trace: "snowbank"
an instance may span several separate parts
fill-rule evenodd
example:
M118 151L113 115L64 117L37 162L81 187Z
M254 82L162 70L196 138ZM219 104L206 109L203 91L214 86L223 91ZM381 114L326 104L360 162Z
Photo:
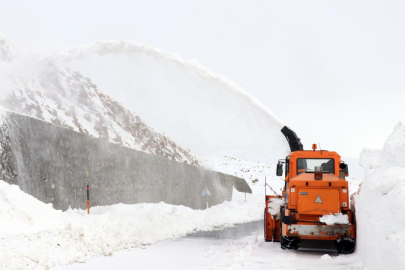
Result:
M57 228L59 223L63 218L63 212L55 210L50 204L45 204L21 191L19 187L15 185L10 185L5 182L0 180L0 237L7 236L11 234L21 234L36 233L42 230L48 230Z
M49 205L43 203L23 192L16 186L0 181L0 228L1 232L0 263L0 269L45 269L58 265L86 261L91 258L103 255L110 255L117 250L151 244L164 240L183 236L198 231L205 231L223 227L229 227L235 224L262 219L262 200L251 200L247 202L227 202L205 210L195 210L182 206L175 206L162 203L155 204L117 205L91 208L91 215L87 215L85 210L69 210L65 212L55 210Z
M395 128L393 133L389 136L381 150L364 150L361 154L359 163L365 170L366 175L360 191L359 195L355 195L357 227L357 250L360 254L368 269L405 269L405 167L405 126L400 122Z

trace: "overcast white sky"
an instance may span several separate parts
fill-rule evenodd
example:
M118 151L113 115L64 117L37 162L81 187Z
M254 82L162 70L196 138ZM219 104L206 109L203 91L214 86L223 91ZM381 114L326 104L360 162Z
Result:
M195 59L237 83L254 96L297 132L307 147L312 143L320 142L323 148L337 151L345 156L357 156L363 147L380 148L397 122L405 118L405 2L398 1L196 1L63 1L16 1L0 0L0 32L6 34L23 47L37 53L48 53L60 47L68 47L105 39L126 39L148 44L173 52L178 52L186 59Z

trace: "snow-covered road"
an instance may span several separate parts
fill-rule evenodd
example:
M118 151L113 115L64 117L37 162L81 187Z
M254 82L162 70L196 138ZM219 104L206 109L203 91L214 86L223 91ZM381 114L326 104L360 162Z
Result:
M322 252L294 251L282 250L278 243L262 242L262 221L241 224L236 227L214 232L201 232L182 238L170 241L165 241L154 245L118 252L109 257L100 257L83 264L75 264L57 267L53 270L70 270L93 269L101 270L108 269L153 269L257 269L362 269L363 265L356 254L337 256L333 253L326 254Z
M242 193L234 192L232 201L213 206L206 210L194 210L183 206L169 205L164 203L127 205L120 204L109 206L92 207L90 216L85 210L71 209L65 212L54 210L50 204L45 204L20 190L18 186L0 181L0 229L1 235L0 269L133 269L134 265L147 269L202 269L218 269L227 268L258 269L262 268L277 269L281 267L300 269L335 265L337 269L356 269L360 264L356 263L357 255L339 257L332 259L326 255L320 260L323 253L312 253L281 250L278 243L263 243L263 215L264 179L267 175L267 183L271 185L275 192L279 192L284 183L281 178L274 176L275 165L236 159L229 157L212 157L204 159L205 164L214 165L217 170L243 177L250 183L253 193L246 196ZM331 262L323 262L329 258Z

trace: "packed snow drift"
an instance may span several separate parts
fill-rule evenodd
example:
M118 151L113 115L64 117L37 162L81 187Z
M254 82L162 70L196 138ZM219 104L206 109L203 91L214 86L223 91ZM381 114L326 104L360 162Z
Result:
M134 42L130 41L105 41L83 46L62 50L50 58L57 59L66 64L70 61L69 66L91 78L97 84L110 93L114 93L128 107L138 112L140 116L153 126L179 141L183 145L200 155L230 155L241 158L248 153L250 159L259 157L258 153L279 157L288 153L288 145L280 131L284 125L278 118L253 97L248 94L236 84L223 76L217 74L193 60L182 59L179 55ZM114 89L120 89L119 93Z
M361 256L367 269L405 269L405 159L405 127L403 123L399 123L395 128L392 134L389 136L381 150L364 150L361 154L359 163L365 170L366 174L358 195L354 196L357 222L357 251Z

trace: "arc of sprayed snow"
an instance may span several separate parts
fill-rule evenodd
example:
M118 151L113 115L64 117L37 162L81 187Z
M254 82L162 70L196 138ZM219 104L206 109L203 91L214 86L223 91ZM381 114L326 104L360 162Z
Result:
M85 57L90 54L97 54L101 56L108 54L115 54L122 53L129 54L144 53L153 57L166 59L183 67L186 67L191 69L204 78L210 79L226 86L231 89L237 94L246 98L254 105L260 109L280 126L284 126L283 122L258 100L254 97L246 92L238 85L224 76L216 74L210 69L202 65L196 60L188 60L181 58L179 54L169 52L147 45L131 41L125 41L117 40L115 41L99 41L92 44L79 46L66 49L62 49L50 56L53 59L59 61L73 61Z

